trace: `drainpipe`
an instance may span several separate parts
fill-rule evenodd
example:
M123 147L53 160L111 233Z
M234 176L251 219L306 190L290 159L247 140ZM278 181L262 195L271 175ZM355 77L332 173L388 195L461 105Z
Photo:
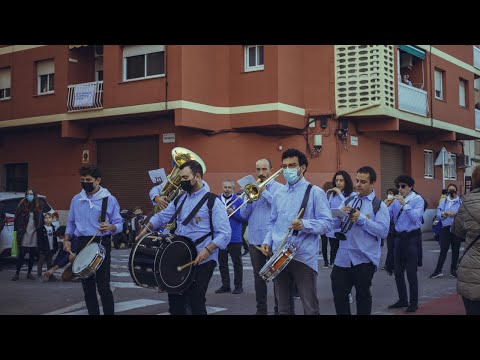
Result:
M429 63L430 79L430 109L429 109L431 121L431 127L433 127L433 98L435 90L432 76L432 45L430 45L430 59Z
M168 110L168 71L167 67L168 63L167 50L167 45L164 45L165 59L165 110Z

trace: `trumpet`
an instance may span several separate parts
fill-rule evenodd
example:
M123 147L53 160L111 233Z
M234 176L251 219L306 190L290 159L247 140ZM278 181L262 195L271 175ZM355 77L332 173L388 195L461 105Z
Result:
M257 185L253 184L247 184L244 189L244 193L242 194L246 201L241 205L233 212L228 216L228 218L232 216L248 202L252 202L258 200L261 195L261 191L263 191L266 186L277 177L278 177L283 170L283 168L281 168L264 181Z
M233 204L239 200L239 199L243 199L245 196L245 191L243 191L234 201L229 204L226 208L227 209L233 206ZM260 177L256 180L257 182L257 184L259 184L263 181L262 180Z
M335 232L334 235L338 240L342 240L342 241L346 240L346 235L345 235L352 227L354 223L350 221L352 220L351 219L356 210L360 209L362 205L362 201L359 196L357 196L354 201L351 207L351 209L348 215L348 217L343 219L342 221L341 228L339 232Z

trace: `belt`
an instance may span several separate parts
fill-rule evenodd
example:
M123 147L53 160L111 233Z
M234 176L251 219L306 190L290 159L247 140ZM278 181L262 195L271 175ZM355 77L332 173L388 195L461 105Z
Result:
M404 231L397 233L397 236L400 237L409 237L421 234L421 229L414 229L416 230L408 231L410 232Z
M83 240L87 239L89 240L94 236L92 235L90 236L80 236L76 237L80 240ZM104 238L111 237L111 235L105 235L101 236L95 236L95 239L94 240L98 238Z

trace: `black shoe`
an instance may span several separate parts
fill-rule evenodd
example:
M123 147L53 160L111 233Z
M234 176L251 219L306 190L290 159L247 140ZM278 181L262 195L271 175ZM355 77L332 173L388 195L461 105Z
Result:
M405 302L406 303L400 302L402 301L397 301L397 302L389 306L388 305L388 309L404 308L409 307L409 304Z
M416 311L418 308L418 306L416 305L409 305L406 310L407 313L412 313L416 312Z
M229 293L231 292L231 288L222 286L220 288L215 291L215 293L219 294L222 293Z
M457 277L457 273L455 269L451 269L451 276L455 278Z
M232 294L239 294L243 293L243 288L239 287L241 288L235 288L232 292Z
M443 277L443 273L442 271L438 272L436 271L430 275L430 278L433 279L441 277Z
M268 311L266 310L257 310L255 314L256 315L268 315Z

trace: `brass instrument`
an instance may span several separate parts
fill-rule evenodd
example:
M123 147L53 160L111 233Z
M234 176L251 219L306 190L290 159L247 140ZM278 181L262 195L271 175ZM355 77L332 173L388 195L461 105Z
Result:
M362 205L362 201L359 196L357 196L354 201L351 207L351 209L347 217L343 219L341 224L341 228L339 232L335 232L334 235L338 240L346 240L346 235L345 235L352 227L354 223L350 221L352 217L355 212L360 209Z
M238 195L236 199L227 206L226 205L226 209L227 209L233 206L234 203L240 199L243 199L245 196L245 191L244 191L239 195ZM256 180L259 185L262 181L262 180L260 177Z
M257 201L261 195L261 191L272 181L277 177L278 177L283 170L283 168L281 168L264 181L258 185L252 184L247 184L244 189L244 196L246 201L233 212L227 217L229 218L240 209L248 202Z

